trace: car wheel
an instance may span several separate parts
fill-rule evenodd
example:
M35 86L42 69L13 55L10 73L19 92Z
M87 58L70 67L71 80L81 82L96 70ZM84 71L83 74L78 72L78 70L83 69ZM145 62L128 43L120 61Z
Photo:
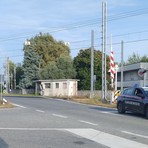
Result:
M146 119L148 119L148 105L146 108L145 116L146 114Z
M122 102L119 102L117 107L118 111L118 113L125 113L125 111L124 106Z

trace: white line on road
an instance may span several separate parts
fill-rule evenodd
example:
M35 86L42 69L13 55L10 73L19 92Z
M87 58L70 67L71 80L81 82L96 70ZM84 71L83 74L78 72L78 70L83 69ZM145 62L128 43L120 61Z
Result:
M0 128L0 130L16 130L20 131L18 130L22 131L20 130L25 131L45 131L49 130L47 131L54 130L62 131L65 129L59 128Z
M147 148L148 146L148 145L144 144L134 141L120 137L110 134L100 131L99 131L92 129L66 129L66 131L68 131L79 136L83 137L96 142L103 145L107 146L111 148Z
M91 125L97 126L99 124L97 124L90 122L82 120L79 120L79 122L85 123Z
M122 115L114 113L114 112L102 111L101 112L101 113L106 114L108 114L118 116L122 116Z
M136 136L144 138L147 138L148 140L148 136L138 134L126 131L120 131L127 134Z
M51 114L54 116L62 118L67 118L69 117L57 114Z
M27 107L23 106L13 103L13 105L21 108L25 108Z
M44 111L40 110L36 110L37 112L44 113Z
M134 141L124 138L120 137L110 134L100 131L89 128L87 129L77 128L79 129L73 128L69 129L61 128L0 128L0 130L21 131L54 131L52 130L59 131L67 131L71 133L79 136L90 140L111 148L147 148L148 145L144 144Z

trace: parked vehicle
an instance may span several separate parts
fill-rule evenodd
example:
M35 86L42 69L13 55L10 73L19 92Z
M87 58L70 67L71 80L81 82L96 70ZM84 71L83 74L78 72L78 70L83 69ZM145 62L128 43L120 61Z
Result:
M137 87L139 86L135 87L125 88L121 93L119 97L118 95L117 102L117 107L118 113L125 113L126 111L130 111L132 112L144 114L148 120L148 87Z

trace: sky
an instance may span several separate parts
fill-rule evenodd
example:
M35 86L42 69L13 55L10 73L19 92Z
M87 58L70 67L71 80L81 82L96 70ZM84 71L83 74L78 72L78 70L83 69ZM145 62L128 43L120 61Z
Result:
M71 54L70 52L72 58L76 57L81 49L85 49L91 47L91 31L94 30L94 45L96 50L102 50L101 44L102 28L102 0L5 0L0 2L0 62L1 68L6 62L6 58L9 57L9 59L15 63L23 63L23 47L26 40L31 38L39 34L39 32L51 34L57 41L61 41L69 43ZM124 43L123 48L124 58L125 63L130 55L131 56L134 53L144 57L144 55L148 56L148 0L121 0L123 1L115 0L106 0L107 4L107 21L106 34L107 38L106 53L110 55L110 39L112 34L112 44L114 55L115 62L121 62L121 41L125 42Z

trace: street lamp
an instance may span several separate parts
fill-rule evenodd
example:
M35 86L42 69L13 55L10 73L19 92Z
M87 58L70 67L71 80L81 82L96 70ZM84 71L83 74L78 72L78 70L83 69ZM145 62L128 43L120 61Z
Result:
M28 40L26 40L24 44L28 46L30 45L30 41Z

